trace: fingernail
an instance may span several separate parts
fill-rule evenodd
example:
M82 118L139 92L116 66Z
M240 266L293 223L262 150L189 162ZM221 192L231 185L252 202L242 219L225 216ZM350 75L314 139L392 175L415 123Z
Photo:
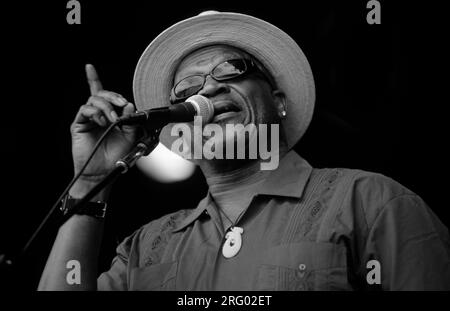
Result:
M118 118L118 117L117 113L113 110L110 114L114 122L116 122Z
M100 116L100 118L99 119L103 127L104 126L106 125L106 120L104 116Z

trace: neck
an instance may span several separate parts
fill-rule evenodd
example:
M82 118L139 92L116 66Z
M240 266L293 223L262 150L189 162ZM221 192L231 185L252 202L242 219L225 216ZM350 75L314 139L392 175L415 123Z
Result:
M259 185L260 185L272 171L266 170L261 170L261 160L206 160L200 162L199 165L206 178L209 187L209 191L216 204L233 224L235 223L246 209L255 195ZM288 152L280 152L280 159ZM224 224L229 222L225 219Z
M225 230L237 222L250 203L254 195L259 184L264 181L269 171L261 171L259 161L242 163L239 167L234 167L227 170L219 170L215 167L208 170L204 170L206 180L209 186L209 191L215 202L217 207L221 210L220 214L222 218L222 222ZM222 214L226 215L224 219Z
M218 193L231 191L236 188L244 187L261 180L266 176L265 172L260 169L260 161L246 161L248 162L238 163L241 164L237 166L231 165L227 165L226 167L215 165L212 162L200 167L205 175L210 191L213 196Z

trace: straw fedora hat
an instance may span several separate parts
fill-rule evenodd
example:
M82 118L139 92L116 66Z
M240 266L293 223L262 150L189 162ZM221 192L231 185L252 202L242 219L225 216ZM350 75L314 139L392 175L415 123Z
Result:
M211 11L206 11L194 17L186 19L175 24L164 31L153 40L145 50L139 60L135 71L133 83L133 91L135 103L138 110L142 110L170 105L170 92L173 85L175 71L182 60L190 53L200 48L216 44L223 44L232 46L243 50L259 60L276 81L278 89L286 95L286 108L287 114L281 125L285 131L289 149L293 147L303 135L308 127L313 114L315 99L315 88L311 68L303 52L293 39L283 31L268 22L245 14ZM166 147L171 148L171 143L178 137L171 137L170 133L173 123L163 129L159 139Z

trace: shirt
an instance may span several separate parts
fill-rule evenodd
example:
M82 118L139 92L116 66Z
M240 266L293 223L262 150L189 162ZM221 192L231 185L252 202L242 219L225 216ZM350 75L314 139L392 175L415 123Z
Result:
M226 235L215 202L209 193L194 209L183 209L155 220L137 230L117 247L117 255L113 260L110 270L101 274L98 279L98 290L346 290L450 290L450 242L448 230L421 198L395 181L383 175L359 170L336 168L314 169L294 151L290 151L281 161L279 165L258 188L248 208L236 225L243 228L241 249L233 258L226 258L221 254Z

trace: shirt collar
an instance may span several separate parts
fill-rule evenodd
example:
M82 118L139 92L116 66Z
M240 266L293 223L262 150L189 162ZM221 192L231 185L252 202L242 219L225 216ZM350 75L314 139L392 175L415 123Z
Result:
M182 230L198 218L206 211L208 206L211 206L210 201L212 201L212 198L209 191L206 197L200 201L196 209L195 209L183 220L177 225L175 227L172 231L172 232L176 232Z
M267 179L258 187L257 194L260 195L278 196L293 197L299 199L301 198L312 171L311 165L305 160L299 156L296 152L291 150L282 158L277 169L270 173ZM216 211L210 210L212 207L211 201L213 200L209 191L207 196L199 202L199 204L195 210L191 213L174 228L173 232L180 231L198 218L206 211L211 214Z
M304 189L309 179L313 167L305 160L299 156L296 152L291 150L281 160L278 168L269 175L265 182L261 184L257 192L258 194L265 195L292 197L300 199L303 195Z

